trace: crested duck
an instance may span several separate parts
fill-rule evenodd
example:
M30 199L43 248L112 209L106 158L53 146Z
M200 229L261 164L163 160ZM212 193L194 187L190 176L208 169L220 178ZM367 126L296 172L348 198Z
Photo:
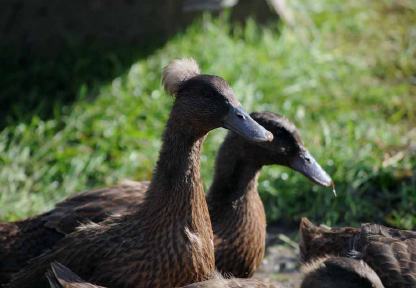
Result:
M177 287L201 281L211 275L215 265L212 229L200 173L200 152L204 138L209 131L221 127L237 132L253 141L264 142L273 140L272 134L259 125L244 111L227 82L222 77L201 74L198 66L194 60L183 59L174 61L164 68L162 82L166 91L176 97L162 138L162 145L152 180L142 202L135 211L118 217L110 217L99 224L93 223L85 225L59 241L51 251L31 260L12 280L7 286L23 288L47 286L46 272L53 261L58 261L87 281L112 288L123 287Z
M252 118L265 128L273 133L275 139L270 143L254 143L234 132L230 131L226 137L217 154L213 183L209 191L207 199L214 235L214 242L216 265L217 269L227 275L242 278L251 277L260 265L265 253L266 223L264 208L261 200L257 192L257 184L259 172L264 165L281 165L289 167L301 173L314 182L324 186L329 186L332 180L312 157L305 146L296 127L287 118L271 112L256 112L251 114ZM79 224L87 219L96 222L100 222L110 214L116 214L128 211L133 211L144 199L144 194L148 187L148 182L124 181L121 185L98 189L78 194L58 204L54 210L39 216L44 226L37 229L44 229L54 235L64 235L72 232ZM44 249L54 246L37 245L39 255ZM57 237L56 242L61 238Z

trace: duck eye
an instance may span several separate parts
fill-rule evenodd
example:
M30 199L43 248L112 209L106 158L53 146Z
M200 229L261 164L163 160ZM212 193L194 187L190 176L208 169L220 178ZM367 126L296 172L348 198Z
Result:
M203 93L204 98L208 98L207 99L211 98L212 94L208 92L204 92L206 93Z

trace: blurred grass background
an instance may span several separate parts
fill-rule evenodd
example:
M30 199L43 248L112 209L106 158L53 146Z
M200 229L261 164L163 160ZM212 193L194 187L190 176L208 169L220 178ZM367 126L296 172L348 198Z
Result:
M248 111L272 111L285 115L297 125L307 146L316 159L334 179L338 196L334 197L331 190L316 186L300 175L286 168L268 167L262 171L259 188L270 222L295 223L303 216L328 225L355 225L360 222L377 222L408 229L416 228L416 5L413 0L372 0L356 1L304 0L287 3L295 21L293 26L282 23L261 27L249 20L244 27L230 25L226 12L215 18L206 14L188 29L155 51L151 49L136 51L133 46L108 55L93 46L90 51L77 50L49 59L32 59L30 65L21 62L17 51L7 55L1 88L2 93L16 96L5 100L8 109L3 108L0 137L0 221L13 221L49 210L57 202L75 193L95 187L115 184L122 179L150 180L160 145L160 136L173 101L160 86L161 69L171 60L181 57L195 57L204 73L220 75L230 83L239 99ZM206 188L210 185L215 153L226 131L212 131L205 143L202 158L202 171Z

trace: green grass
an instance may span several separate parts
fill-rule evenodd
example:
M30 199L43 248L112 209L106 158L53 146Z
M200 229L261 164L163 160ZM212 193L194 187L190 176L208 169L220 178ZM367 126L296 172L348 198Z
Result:
M74 104L55 105L51 117L23 116L13 112L0 135L0 220L16 220L51 209L55 203L77 192L99 186L111 185L122 179L150 179L160 144L160 137L172 103L160 85L161 70L170 60L180 57L195 57L204 73L221 75L231 84L237 96L247 111L273 111L284 115L296 123L309 150L334 179L338 196L334 197L331 190L319 187L287 168L269 167L263 170L259 187L270 221L296 222L303 216L331 225L354 225L361 221L387 223L397 227L410 229L416 226L416 4L411 0L378 0L354 1L306 0L301 2L290 1L296 24L293 29L284 24L262 28L250 20L245 27L231 27L225 17L216 20L206 15L187 30L150 55L139 59L108 81L84 85L81 78L73 80L80 84L70 89L77 100ZM205 143L202 158L202 170L206 188L210 183L215 152L225 132L220 130L211 132ZM26 90L22 92L59 102L59 93ZM119 60L113 59L106 69L116 69ZM94 66L87 57L86 65ZM111 71L99 72L112 75Z

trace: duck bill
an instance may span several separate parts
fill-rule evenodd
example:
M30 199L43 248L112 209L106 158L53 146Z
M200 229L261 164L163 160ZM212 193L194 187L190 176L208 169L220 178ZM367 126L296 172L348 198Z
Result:
M289 166L296 171L302 174L315 183L319 185L324 187L328 187L332 185L332 179L322 168L310 154L307 150L306 152L296 157L291 161Z
M250 140L254 142L271 142L273 139L273 134L265 129L254 120L250 116L241 106L237 107L230 105L230 109L228 114L226 118L223 122L223 127L227 129L237 133Z

